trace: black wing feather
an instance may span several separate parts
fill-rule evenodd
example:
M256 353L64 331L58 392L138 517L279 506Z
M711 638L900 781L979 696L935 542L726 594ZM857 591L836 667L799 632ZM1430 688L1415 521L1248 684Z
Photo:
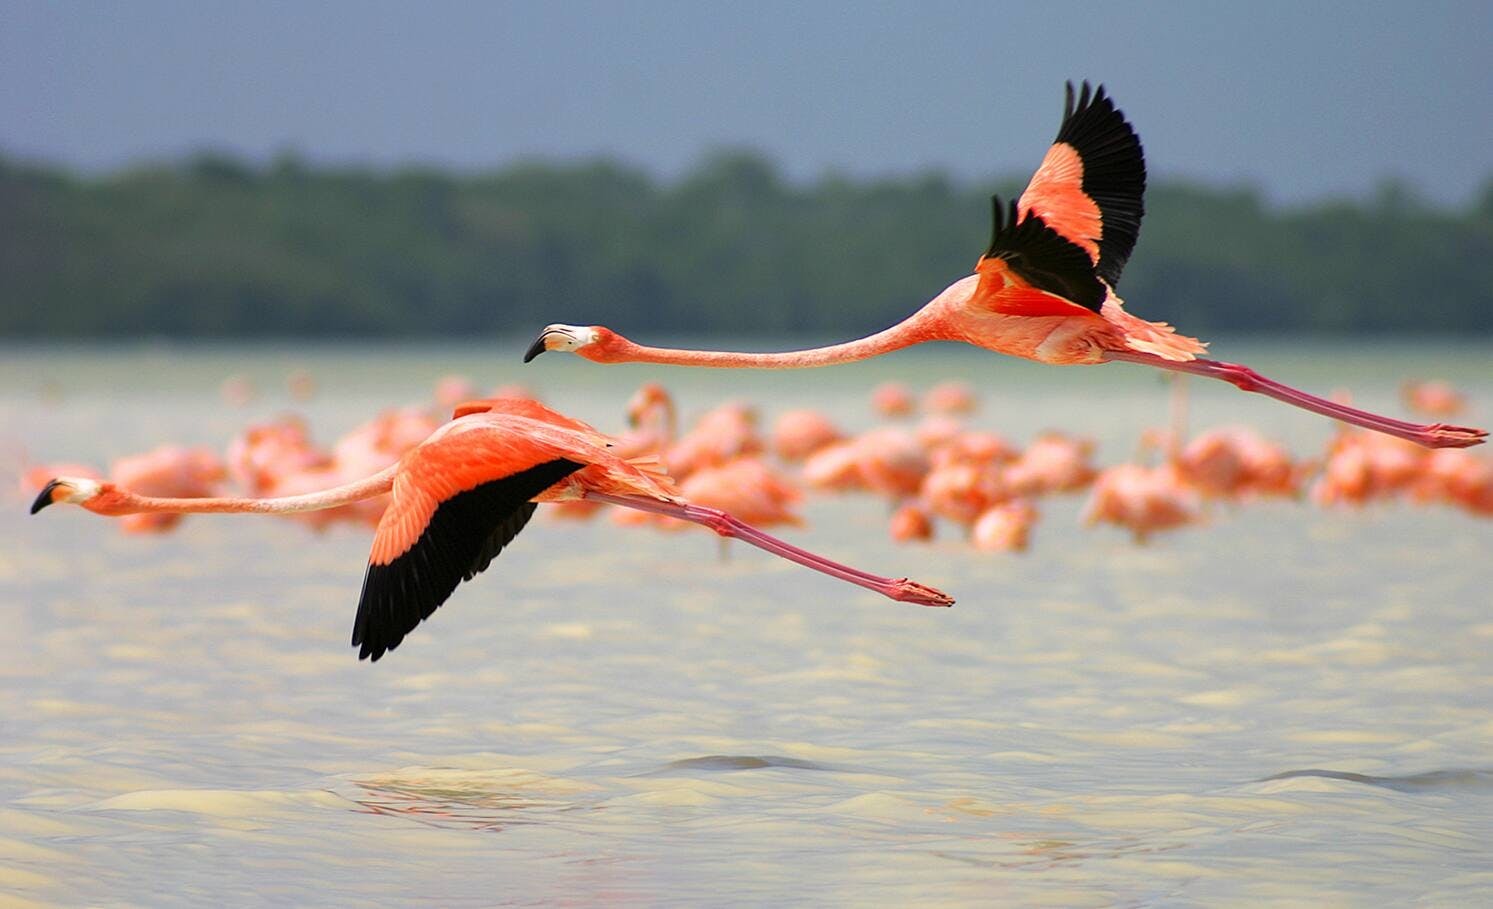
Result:
M1099 206L1102 222L1098 261L1095 270L1112 286L1117 285L1121 273L1137 241L1144 212L1143 198L1146 187L1146 173L1143 150L1139 138L1101 86L1091 93L1089 84L1085 80L1076 100L1072 83L1067 83L1064 118L1055 142L1070 144L1078 153L1083 165L1082 190Z
M438 505L420 538L411 548L386 565L368 565L352 634L352 646L361 646L359 657L377 660L387 651L396 648L407 634L448 599L459 583L478 575L524 527L537 507L530 499L585 465L565 459L556 459L456 494Z
M1033 287L1060 296L1098 313L1108 293L1104 285L1096 276L1092 260L1084 250L1055 231L1038 215L1029 211L1026 218L1018 223L1016 201L1010 203L1008 221L999 196L992 196L993 232L985 257L1003 259L1010 269Z

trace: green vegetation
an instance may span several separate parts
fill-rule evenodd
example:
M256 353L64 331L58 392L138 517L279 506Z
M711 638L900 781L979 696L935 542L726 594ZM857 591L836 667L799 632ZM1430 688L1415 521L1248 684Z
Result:
M0 337L325 337L526 334L548 322L603 323L636 335L703 332L850 336L895 322L972 267L989 231L988 187L959 186L936 174L895 180L859 181L831 177L803 186L788 183L760 156L732 153L713 156L679 182L665 185L616 163L524 164L468 177L415 168L396 171L311 167L289 156L260 169L216 155L89 179L0 157ZM1189 332L1493 332L1493 184L1466 211L1434 211L1390 185L1373 200L1272 211L1255 192L1161 182L1151 186L1145 229L1119 290L1139 315L1178 323Z

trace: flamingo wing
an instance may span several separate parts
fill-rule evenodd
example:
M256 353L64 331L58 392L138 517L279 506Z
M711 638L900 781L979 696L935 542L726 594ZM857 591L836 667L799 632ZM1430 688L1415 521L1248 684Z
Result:
M1061 235L1033 211L1018 221L1018 203L1011 203L1008 220L998 195L993 197L993 230L990 245L975 268L980 278L972 301L1004 314L1031 316L1092 316L1099 312L1109 291L1095 274L1091 260L1085 251Z
M524 527L537 507L531 499L585 465L565 458L553 458L496 478L469 484L443 497L412 482L395 482L394 497L379 526L363 585L352 636L352 646L360 646L360 658L379 659L385 651L395 649L407 634L450 597L457 585L481 572Z
M1115 286L1137 240L1144 212L1143 197L1147 183L1143 150L1139 138L1101 86L1092 92L1085 81L1076 99L1072 82L1066 85L1065 114L1056 139L1018 202L1022 214L1037 214L1059 234L1081 247L1090 257L1096 271L1111 287Z

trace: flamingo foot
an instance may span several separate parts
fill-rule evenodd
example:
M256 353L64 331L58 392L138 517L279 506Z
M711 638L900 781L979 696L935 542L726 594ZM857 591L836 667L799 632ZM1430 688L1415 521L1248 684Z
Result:
M937 589L906 578L892 580L884 594L895 600L930 607L952 607L955 602L953 597Z
M1133 351L1108 351L1105 359L1143 364L1171 371L1194 374L1225 381L1246 392L1258 393L1290 405L1326 416L1339 421L1406 440L1430 448L1464 448L1483 443L1488 433L1483 429L1439 424L1417 424L1369 412L1313 395L1271 379L1246 366L1199 358L1187 361L1170 361L1150 354Z
M1488 434L1487 430L1477 428L1456 426L1438 423L1423 428L1414 441L1428 448L1466 448L1485 443Z
M741 521L728 513L711 507L664 501L642 496L615 494L587 491L586 498L652 513L666 515L708 527L723 538L733 538L816 571L876 592L897 601L927 606L948 607L954 604L953 598L939 590L905 578L892 579L859 570L795 546Z

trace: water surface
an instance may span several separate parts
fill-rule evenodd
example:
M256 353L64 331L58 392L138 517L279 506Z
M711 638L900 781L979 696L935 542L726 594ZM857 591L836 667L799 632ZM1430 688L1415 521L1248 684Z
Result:
M368 538L353 528L318 536L272 519L194 517L173 537L122 537L102 518L58 508L31 519L17 494L0 513L0 597L8 623L0 653L0 905L526 905L871 904L968 905L1485 904L1493 900L1493 525L1450 510L1386 506L1352 514L1281 502L1216 513L1209 526L1134 548L1120 532L1077 528L1077 501L1049 502L1027 556L979 555L952 540L906 549L886 541L884 505L868 499L813 499L795 541L875 571L916 576L959 597L952 611L901 606L743 548L721 563L714 538L536 520L501 558L377 666L358 662L347 644ZM169 440L222 445L237 425L293 407L280 388L289 368L310 368L324 391L306 410L323 441L389 404L421 400L438 375L463 371L485 384L527 380L554 406L615 430L628 392L646 378L665 378L690 413L733 394L776 409L823 406L857 429L871 424L864 391L880 379L968 378L987 395L977 422L1023 441L1049 425L1096 435L1106 463L1130 456L1138 427L1164 420L1166 387L1141 368L1052 369L952 348L930 348L841 369L792 374L605 368L554 355L521 368L513 347L15 349L0 364L0 449L7 459L102 460ZM1489 346L1291 346L1235 343L1216 350L1318 391L1348 386L1361 404L1396 410L1395 385L1409 375L1450 377L1483 403L1474 419L1488 426L1493 384ZM1331 436L1328 422L1227 388L1195 386L1195 426L1246 419L1308 453ZM267 394L243 411L221 403L216 386L230 372L251 377Z

